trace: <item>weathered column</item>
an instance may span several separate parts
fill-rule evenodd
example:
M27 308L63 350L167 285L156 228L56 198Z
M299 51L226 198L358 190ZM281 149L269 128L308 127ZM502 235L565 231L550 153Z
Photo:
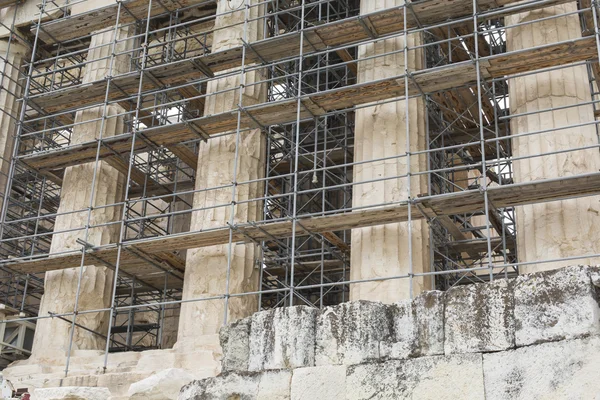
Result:
M18 100L22 92L22 86L23 82L19 82L19 77L20 67L24 58L28 53L28 49L22 45L13 40L9 44L8 40L0 40L0 155L0 211L2 208L4 199L8 194L7 184L14 144L19 114L19 104Z
M236 181L241 182L264 177L266 140L261 130L252 130L241 133L236 163L236 133L211 139L201 144L195 186L197 190L207 189L231 184L234 179L234 169L237 162ZM229 245L220 245L189 250L187 256L183 295L184 300L222 295L226 293ZM254 20L246 24L247 36L244 36L245 0L218 0L217 15L212 51L224 50L241 44L244 37L251 42L263 38L263 22ZM217 333L224 320L225 300L216 300L182 303L177 346L185 348L193 347L194 340L197 336ZM232 188L227 188L195 193L193 207L202 208L227 205L202 211L195 211L192 216L191 231L227 226L231 216ZM259 274L254 262L259 250L254 244L239 244L233 246L230 263L229 293L240 293L257 290ZM236 109L239 101L239 89L207 97L204 115L209 115ZM243 101L245 106L266 101L266 85L251 85L265 78L257 71L246 73ZM244 296L229 299L228 320L232 321L246 316L257 310L257 296ZM233 223L242 223L247 221L260 220L262 211L261 202L235 204ZM208 82L207 94L239 87L241 75L237 74ZM262 196L263 184L237 185L235 201L239 202ZM263 13L262 7L251 7L250 19L254 19ZM235 24L227 29L218 29Z
M58 213L84 210L57 216L55 224L55 232L73 229L77 230L54 234L51 246L51 253L82 248L76 241L79 237L94 245L102 245L118 241L119 223L90 229L86 239L85 231L92 192L92 181L94 181L92 206L97 207L123 201L125 186L125 176L102 160L96 166L94 162L65 168ZM124 116L114 117L124 111L119 105L93 107L77 112L72 137L72 144L91 141L101 136L105 138L125 132ZM46 316L49 312L56 313L73 312L78 284L79 268L46 272L43 297L39 315ZM79 294L78 307L80 311L110 307L113 272L105 267L86 264L94 260L86 257ZM38 320L32 355L37 358L53 358L64 356L68 348L71 324L56 318ZM102 79L110 73L112 46L115 31L93 34L87 60L98 60L86 65L83 79L83 83ZM103 349L106 341L99 336L80 328L75 328L73 340L73 349ZM77 315L76 323L106 336L109 312ZM122 207L115 206L104 208L93 208L90 219L90 226L117 221L121 218ZM129 56L121 55L113 59L112 76L130 71ZM127 42L117 42L115 54L127 50ZM123 29L117 32L118 39L127 38L127 30Z
M356 280L409 274L409 224L405 222L357 229L352 230L351 279ZM406 101L399 101L356 110L354 162L358 162L406 154L407 137L406 132ZM404 50L405 37L399 37L359 46L358 59L393 52L398 53L358 62L358 82L366 82L404 74L405 67ZM353 206L357 207L408 200L408 178L398 178L356 185L353 190ZM410 296L409 279L397 279L356 284L351 285L350 300L364 299L390 303ZM359 164L354 167L354 183L403 175L407 173L407 157ZM412 273L417 273L429 270L429 231L426 221L412 221ZM425 112L423 99L410 99L409 104L410 151L426 149ZM404 4L404 0L361 0L361 14ZM426 177L423 175L411 178L411 197L426 192ZM429 288L430 278L413 277L413 296ZM409 51L409 70L422 69L422 52ZM411 156L411 172L426 170L426 157ZM419 35L410 35L407 46L412 47L420 43Z
M596 253L600 253L600 197L596 196L517 207L517 242L520 262L539 261ZM532 156L533 158L515 161L513 166L515 182L519 183L596 172L600 170L600 154L598 148L533 157L545 153L571 149L598 144L595 125L586 125L515 138L512 141L513 155L517 157ZM581 65L509 80L510 107L512 114L562 107L590 101L591 96L586 68ZM577 14L529 24L507 30L507 50L513 51L581 37L581 27ZM511 134L517 134L545 130L595 121L591 104L513 118L511 122ZM574 11L578 8L574 2L567 4L519 14L507 18L507 26ZM557 268L575 263L596 264L600 259L584 259L523 266L519 272L524 273Z

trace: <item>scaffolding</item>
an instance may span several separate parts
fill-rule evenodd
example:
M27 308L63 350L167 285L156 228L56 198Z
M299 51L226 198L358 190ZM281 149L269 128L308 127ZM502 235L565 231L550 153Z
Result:
M0 2L7 12L2 16L2 27L10 32L9 38L29 45L32 58L21 66L17 93L21 110L15 118L14 144L0 216L0 293L3 303L24 314L16 321L33 322L40 318L60 318L76 327L78 314L103 311L111 314L106 352L167 348L173 345L163 338L166 316L176 320L182 299L186 250L202 247L252 242L261 248L254 262L260 273L260 287L249 293L227 293L185 301L227 300L232 297L258 296L260 309L296 305L323 307L349 300L351 243L351 229L426 219L429 228L431 265L427 272L371 278L375 280L428 278L440 290L463 284L516 276L520 265L517 244L516 207L600 194L600 173L596 172L525 182L514 181L512 142L517 137L546 134L548 130L512 133L508 80L585 64L592 95L586 102L564 107L593 106L595 119L576 125L568 124L551 131L597 124L600 40L597 3L579 0L578 10L508 26L505 16L568 3L561 0L422 0L368 14L361 14L359 0L288 0L240 1L249 24L252 7L262 7L263 39L221 51L212 51L213 34L224 27L214 22L237 9L218 14L215 0L121 0L86 12L87 0L68 2L42 0L35 21L17 23L20 2ZM354 157L355 111L410 98L422 98L426 111L426 149L357 162ZM68 212L87 215L87 224L75 230L80 248L51 253L52 236L65 232L55 229L65 168L106 161L127 179L123 201ZM102 265L116 271L111 307L104 309L38 316L45 271L82 267L87 264ZM267 139L264 178L240 182L235 175L225 187L196 187L201 143L230 134L239 139L253 129L260 129ZM420 34L423 44L404 47L401 54L422 54L424 68L377 81L359 82L358 46ZM258 204L263 218L190 232L190 215L203 209L194 208L193 196L225 189L233 193L230 199L214 208L239 207L234 191L256 183L264 187L263 195L244 202ZM581 20L581 38L511 52L506 46L507 31L524 25L574 14ZM410 176L425 176L429 190L414 197L362 207L352 206L353 188L376 181L409 180ZM85 67L98 60L88 59L92 35L125 29L129 36L111 41L107 59L128 58L130 71L91 82L82 81ZM119 118L125 123L124 133L81 143L72 137L78 114L99 106L104 109L100 124ZM353 169L385 160L410 164L411 157L427 157L426 169L360 182L354 181ZM218 93L206 91L211 81L238 76L240 101L236 110L205 115L205 103ZM87 242L89 231L112 225L118 230L118 242L102 245ZM267 85L267 102L245 105L241 94L249 85ZM111 208L122 217L101 226L90 224L93 210ZM556 151L574 153L599 148L597 144ZM243 76L254 71L262 78L245 86ZM106 113L107 107L118 105L122 111L118 115ZM7 75L3 72L1 90L7 90ZM572 262L600 254L580 254ZM542 117L556 108L534 111ZM544 157L555 151L531 156Z

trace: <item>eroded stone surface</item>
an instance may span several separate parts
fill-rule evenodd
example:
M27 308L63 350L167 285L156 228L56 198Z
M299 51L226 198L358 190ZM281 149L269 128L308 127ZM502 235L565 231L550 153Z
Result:
M377 399L480 399L484 398L483 371L482 358L481 354L465 354L461 355L425 357L405 360L396 360L358 365L348 367L348 371L346 379L346 400Z
M177 399L181 388L194 380L194 376L184 370L175 368L171 368L159 372L149 377L138 382L133 383L128 390L128 395L131 400L164 400Z
M286 370L273 371L257 372L226 372L216 377L193 382L187 385L182 388L178 398L180 400L229 400L233 399L248 400L254 399L275 400L289 399L290 384L292 373Z
M467 285L450 289L446 294L445 327L445 337L444 348L445 354L494 351L500 351L514 347L514 341L515 330L513 313L514 307L513 281L507 280L498 280L491 283Z
M596 289L592 282L592 278L588 269L584 267L569 267L563 269L519 276L516 280L515 289L515 304L516 342L517 346L524 346L536 343L566 339L595 334L600 334L600 310Z
M315 326L318 310L304 306L282 308L256 313L252 318L250 340L249 369L252 371L274 369L305 367L315 365Z
M249 360L249 356L250 334L252 318L245 318L223 327L220 331L220 342L223 350L222 367L223 371L239 370L241 371L248 370Z
M596 337L589 338L540 344L509 351L484 355L484 370L486 394L486 399L492 400L535 399L597 399L600 391L600 338Z
M315 361L317 365L354 364L380 358L380 342L390 342L392 338L392 326L390 309L382 303L363 301L356 301L325 308L318 317L316 329L316 340Z
M381 357L386 357L398 359L430 355L444 354L444 296L442 292L436 291L430 291L422 294L412 301L407 300L390 305L392 320L392 337L390 342L384 342L380 344Z
M55 388L39 388L34 390L32 396L32 400L107 400L111 395L107 387L57 387Z

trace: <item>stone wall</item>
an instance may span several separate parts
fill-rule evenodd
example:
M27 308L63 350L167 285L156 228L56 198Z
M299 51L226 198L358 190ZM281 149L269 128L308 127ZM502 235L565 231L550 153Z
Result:
M221 329L221 344L223 349L222 372L219 376L192 382L181 389L179 399L360 399L473 399L598 398L600 391L600 312L598 301L599 267L577 266L522 276L515 279L457 287L445 292L426 292L415 299L389 305L363 301L351 302L320 310L303 307L285 308L261 312Z

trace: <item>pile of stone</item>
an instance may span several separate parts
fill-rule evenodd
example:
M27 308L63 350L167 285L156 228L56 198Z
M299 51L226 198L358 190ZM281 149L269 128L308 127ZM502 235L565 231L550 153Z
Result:
M597 267L579 266L521 276L514 279L456 287L446 292L427 292L411 301L404 301L389 305L374 302L358 301L318 310L302 306L265 311L224 327L220 333L223 350L222 373L216 377L193 382L183 387L179 396L180 400L203 399L403 399L474 399L595 398L600 392L600 310L598 302L599 271Z

